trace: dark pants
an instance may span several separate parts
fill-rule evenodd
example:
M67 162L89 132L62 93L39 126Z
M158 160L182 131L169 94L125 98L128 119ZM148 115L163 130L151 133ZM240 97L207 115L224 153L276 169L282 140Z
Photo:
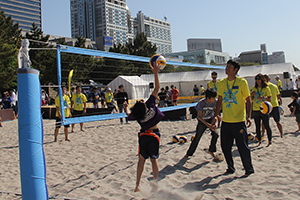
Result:
M272 132L269 123L269 114L263 114L259 111L253 111L252 115L254 119L256 128L256 132L258 140L261 141L261 119L263 122L263 124L267 132L268 140L271 141L272 141Z
M197 127L196 129L196 133L195 137L190 146L187 152L188 157L189 156L192 156L194 153L202 136L204 132L207 128L208 127L199 120L198 121ZM216 152L216 146L217 140L219 136L217 132L211 130L211 134L212 136L210 145L209 150L211 152ZM206 122L211 123L211 119Z
M119 112L119 113L123 113L123 110L125 113L125 110L123 106L123 104L118 104ZM123 118L120 118L120 122L123 123ZM126 116L125 121L126 119L126 123L128 123L128 119Z
M253 165L252 167L251 155L250 150L248 146L247 130L246 127L245 122L234 123L230 123L222 122L221 129L221 145L224 156L229 170L233 172L235 171L232 155L232 148L234 140L235 139L236 144L246 173L253 172L254 172Z

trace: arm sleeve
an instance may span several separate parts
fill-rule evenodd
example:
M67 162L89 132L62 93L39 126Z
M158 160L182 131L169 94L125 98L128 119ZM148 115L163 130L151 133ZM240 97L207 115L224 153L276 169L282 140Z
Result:
M244 79L243 78L242 85L242 89L241 87L243 95L243 96L245 99L250 96L250 93L247 81Z

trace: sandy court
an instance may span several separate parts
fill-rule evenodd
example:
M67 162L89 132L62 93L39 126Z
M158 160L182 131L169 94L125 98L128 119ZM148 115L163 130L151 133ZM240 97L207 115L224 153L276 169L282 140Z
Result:
M114 120L85 123L84 127L85 131L81 133L79 123L75 127L75 133L70 133L69 137L72 142L64 141L63 127L61 128L57 143L54 143L54 120L44 120L44 145L47 173L47 184L50 197L77 199L185 199L234 199L300 199L300 159L299 155L300 147L300 138L299 133L293 133L298 128L294 117L282 117L282 123L284 131L284 138L280 138L276 125L271 117L270 124L273 134L273 145L266 147L267 143L266 138L261 147L255 147L258 143L250 143L252 161L256 173L246 178L242 178L244 172L237 148L233 146L233 152L236 171L233 175L223 175L227 167L225 161L219 163L212 161L212 157L202 149L208 148L211 137L208 130L203 136L193 157L187 160L183 158L190 144L190 138L194 135L197 123L196 119L185 121L162 121L159 126L162 135L161 142L159 164L159 189L155 194L150 193L152 176L152 170L149 159L146 163L142 178L142 191L138 193L132 192L135 186L136 176L138 140L137 135L139 128L138 122L131 122L131 124L121 125L118 119ZM1 151L0 168L0 199L22 199L14 194L21 194L19 165L17 120L10 122L5 122L0 130L1 141L0 146ZM174 134L187 136L189 140L186 144L171 143ZM287 104L291 102L291 98L283 98L283 107L286 115L290 113L287 108ZM248 131L253 133L255 128L254 120ZM221 153L220 140L218 140L217 151Z

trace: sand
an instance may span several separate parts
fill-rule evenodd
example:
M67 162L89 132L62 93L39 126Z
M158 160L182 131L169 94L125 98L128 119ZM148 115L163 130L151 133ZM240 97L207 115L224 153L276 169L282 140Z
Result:
M275 122L270 118L270 123L273 134L273 144L268 148L266 139L260 147L255 147L258 143L250 143L252 160L256 174L243 178L244 172L237 148L233 146L233 153L236 171L233 175L223 175L227 167L226 162L214 162L212 156L206 153L203 149L208 148L211 136L208 131L203 135L195 155L188 160L182 159L188 149L190 142L184 144L172 143L172 135L186 135L190 139L194 135L197 122L196 119L185 121L164 121L159 124L162 136L161 141L159 164L159 190L155 193L151 193L152 170L149 159L146 163L142 178L142 191L137 193L133 192L135 186L137 161L137 134L139 127L136 122L121 125L118 119L114 120L85 123L84 128L85 132L81 132L79 124L75 126L75 133L70 133L69 137L73 142L64 142L63 128L61 128L57 144L53 142L54 136L54 120L44 120L44 144L47 172L47 184L50 197L76 199L176 199L300 199L300 144L299 133L293 133L298 128L294 117L282 117L282 123L284 131L284 138L280 138ZM5 122L0 130L1 141L0 146L1 153L0 166L0 199L22 199L15 194L21 194L19 165L17 120ZM289 114L287 104L291 102L291 98L283 98L283 104L285 115ZM255 127L254 122L248 131L254 132ZM221 152L219 139L216 151Z

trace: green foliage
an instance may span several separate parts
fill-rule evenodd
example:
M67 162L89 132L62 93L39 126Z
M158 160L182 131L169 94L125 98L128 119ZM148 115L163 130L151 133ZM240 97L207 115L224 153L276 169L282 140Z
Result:
M16 72L18 67L17 56L18 50L20 46L21 40L21 30L20 32L18 23L13 24L13 21L10 16L8 17L5 16L4 11L0 11L0 91L6 90L10 88L16 88L17 84L17 74Z
M243 62L239 64L242 66L240 67L249 66L253 66L262 65L259 63L253 63L247 62Z
M75 47L85 48L86 39L81 36L79 36L78 35L77 40L75 43Z

